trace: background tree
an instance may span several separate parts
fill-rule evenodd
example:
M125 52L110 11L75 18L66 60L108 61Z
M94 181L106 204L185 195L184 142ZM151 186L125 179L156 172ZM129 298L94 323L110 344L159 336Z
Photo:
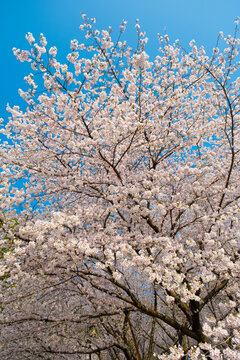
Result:
M137 21L138 44L134 52L121 38L126 22L121 23L120 35L115 44L111 37L111 30L99 31L93 28L95 20L83 16L84 24L79 27L87 34L85 44L72 40L67 64L61 64L56 58L57 48L46 49L47 42L42 34L38 44L31 34L26 35L32 51L13 49L19 61L30 61L34 73L25 77L30 89L20 93L29 105L24 112L16 106L9 109L11 116L7 125L2 131L15 145L4 143L1 148L2 175L11 185L11 203L25 208L15 233L14 252L3 257L10 277L5 279L5 285L14 284L12 289L3 293L1 318L2 334L1 357L21 359L31 358L58 359L121 359L151 360L155 356L163 360L191 359L236 360L240 355L239 310L239 201L240 197L239 158L239 89L240 85L238 52L240 41L236 35L224 38L226 45L222 51L216 46L211 57L207 56L203 47L199 48L191 40L189 54L177 42L171 45L167 36L159 37L160 47L158 56L151 62L145 50L147 40ZM220 32L218 41L224 36ZM10 202L6 194L6 205Z

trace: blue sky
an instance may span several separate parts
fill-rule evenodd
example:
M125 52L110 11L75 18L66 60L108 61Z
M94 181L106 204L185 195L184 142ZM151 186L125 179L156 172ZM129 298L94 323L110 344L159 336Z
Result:
M41 31L47 38L48 44L57 46L62 57L68 52L70 40L75 38L79 39L83 35L78 28L81 22L80 11L84 12L90 17L96 17L98 28L104 28L110 25L118 32L120 22L124 17L128 22L128 29L125 37L134 46L136 35L134 27L135 19L139 18L142 29L146 32L150 40L148 51L150 55L156 54L157 46L156 33L163 33L165 27L171 40L180 39L180 43L186 47L190 40L194 38L199 45L204 45L209 51L214 47L218 33L221 29L225 34L234 33L234 19L240 15L240 0L21 0L1 1L0 21L1 37L1 48L0 67L1 71L0 94L0 117L7 118L8 114L5 110L7 102L12 106L22 104L17 89L25 87L23 77L30 72L30 65L17 62L12 52L13 47L24 49L29 48L24 35L30 31L37 38Z

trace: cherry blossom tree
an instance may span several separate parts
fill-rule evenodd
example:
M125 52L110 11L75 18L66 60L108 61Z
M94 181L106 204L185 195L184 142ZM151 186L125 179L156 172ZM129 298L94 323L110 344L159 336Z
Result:
M85 35L84 42L72 41L66 64L58 62L56 47L47 48L47 41L42 34L38 43L29 32L26 37L31 47L31 51L14 49L17 60L30 62L33 71L25 79L29 86L27 91L19 91L29 106L23 111L18 106L8 107L11 117L2 132L11 142L4 141L0 151L3 185L1 205L8 216L15 218L17 213L18 223L5 229L11 240L11 251L5 251L1 259L1 336L0 355L4 359L60 359L193 360L238 360L240 353L240 315L239 311L240 289L240 236L239 232L240 210L240 157L239 50L240 40L237 36L237 26L234 36L220 34L211 57L191 40L189 53L176 42L170 43L168 36L159 36L159 53L151 62L145 50L147 39L136 21L138 40L135 51L122 39L126 23L122 22L118 39L113 42L112 29L102 31L94 30L95 19L89 19L83 14L83 25L79 26Z

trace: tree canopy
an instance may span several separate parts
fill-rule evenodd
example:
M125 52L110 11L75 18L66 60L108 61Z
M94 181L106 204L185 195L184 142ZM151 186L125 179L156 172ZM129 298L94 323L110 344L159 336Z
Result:
M32 50L13 49L16 57L31 64L32 72L25 79L30 88L20 93L27 103L27 108L22 110L17 106L7 108L11 114L7 124L0 132L10 140L1 142L0 155L2 181L1 202L3 211L14 225L2 227L3 251L0 270L1 280L0 349L1 359L20 359L179 360L238 360L240 353L240 315L239 311L240 289L240 239L239 230L240 208L240 157L239 50L240 40L237 36L237 27L234 35L224 37L221 31L211 57L191 40L189 52L182 48L177 40L172 44L167 35L159 36L159 53L152 61L146 51L147 37L136 22L138 38L136 49L131 48L123 38L126 22L122 22L118 39L114 42L111 29L100 31L95 29L95 19L88 19L83 13L83 23L79 28L86 34L83 43L71 40L71 50L64 64L57 60L57 48L48 48L46 39L42 33L38 43L29 32L26 37Z

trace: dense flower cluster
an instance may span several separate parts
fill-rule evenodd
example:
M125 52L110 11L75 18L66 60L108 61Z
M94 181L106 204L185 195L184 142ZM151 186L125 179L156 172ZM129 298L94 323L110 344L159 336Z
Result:
M19 92L29 106L24 112L17 106L7 108L11 114L7 125L0 131L11 140L2 144L0 151L2 174L1 205L9 217L16 218L16 209L22 209L21 214L17 214L18 224L5 230L11 240L11 248L3 254L0 265L1 287L2 285L0 324L4 341L0 345L1 359L8 359L10 352L17 359L26 359L29 353L36 359L88 359L113 359L140 360L157 358L163 360L238 360L240 355L240 315L239 311L240 291L240 176L239 172L240 156L239 52L240 38L229 36L224 38L225 47L216 47L211 58L191 40L189 54L177 42L171 44L167 36L159 37L159 54L151 61L145 49L147 40L137 20L138 45L135 51L121 40L127 22L122 21L119 39L114 43L111 29L102 31L94 29L95 19L89 19L83 14L84 23L79 27L85 34L85 42L72 39L66 65L58 62L56 46L48 50L46 38L41 33L39 44L29 32L26 37L31 47L30 51L13 49L18 60L31 62L32 72L25 79L30 89ZM225 36L220 32L219 41Z

